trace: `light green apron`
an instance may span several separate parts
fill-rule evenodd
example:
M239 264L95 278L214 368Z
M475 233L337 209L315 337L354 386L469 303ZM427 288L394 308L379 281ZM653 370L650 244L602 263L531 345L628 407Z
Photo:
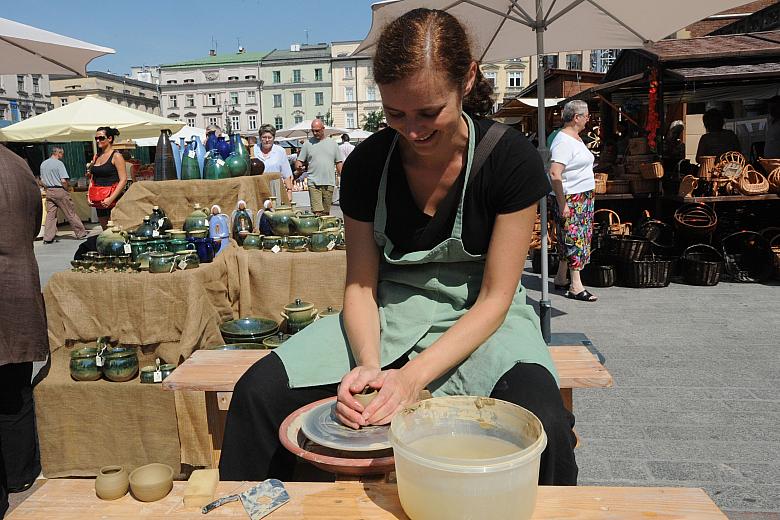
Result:
M475 145L473 121L466 115L469 134L467 163L463 188L451 236L430 250L399 254L385 233L387 214L385 199L389 163L398 138L393 141L385 163L379 187L374 225L375 239L382 250L377 291L380 324L381 366L387 366L405 354L412 358L434 343L475 303L481 287L486 255L473 255L466 252L461 238L464 198L471 170ZM547 347L542 338L537 315L526 303L525 289L519 286L503 324L490 338L457 367L427 386L433 395L471 395L488 396L501 376L519 362L541 364L558 380L557 374ZM337 383L355 365L340 315L322 318L292 337L275 351L284 363L292 388Z

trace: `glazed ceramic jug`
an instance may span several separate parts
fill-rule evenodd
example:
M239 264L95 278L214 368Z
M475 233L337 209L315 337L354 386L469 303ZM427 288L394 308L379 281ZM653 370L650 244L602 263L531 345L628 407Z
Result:
M155 230L151 224L151 217L148 215L143 218L142 224L137 227L134 232L133 231L134 236L150 238L159 235L159 231L156 235L154 232Z
M179 143L175 142L175 140L171 140L171 146L173 153L174 167L175 165L176 178L180 179L181 172L181 168L182 148Z
M199 229L209 230L208 214L200 205L199 203L194 203L193 210L186 218L183 227L183 231L190 232Z
M243 241L247 234L253 230L253 226L251 214L251 210L248 209L244 201L239 201L237 208L232 215L232 237L239 245L243 245Z
M317 231L312 234L310 238L310 249L314 252L326 252L335 248L338 236L337 231L333 228L321 231Z
M130 236L131 257L133 261L137 261L142 253L149 253L148 244L149 239L146 237Z
M299 211L290 219L298 235L311 236L312 233L320 229L320 220L316 215L310 212L301 212Z
M232 147L230 142L223 137L219 137L216 142L216 146L219 153L223 160L226 160L232 151Z
M201 263L209 263L213 261L216 252L215 243L211 237L206 236L204 237L192 237L188 238L188 242L194 244L196 251Z
M168 232L172 227L172 225L164 210L162 210L159 206L155 205L150 216L150 221L152 228L157 230L159 234L163 234Z
M245 147L243 145L240 134L236 133L230 136L231 141L232 151L225 161L230 171L231 178L232 177L244 176L249 174L249 157Z
M173 151L170 140L171 130L165 129L161 131L156 147L154 181L177 180L176 168L173 155Z
M319 217L320 222L319 229L322 230L335 227L339 228L343 226L343 220L339 217L328 215L324 215Z
M203 175L203 179L214 180L230 178L230 172L228 167L224 160L220 155L219 151L215 149L210 151L206 158Z
M119 226L111 226L100 234L96 240L96 249L100 255L111 256L126 254L125 247L127 243L127 239L126 235Z
M295 215L291 206L280 206L273 211L268 213L271 223L272 229L275 235L283 236L287 236L291 234L291 227L292 219Z
M201 180L201 169L198 156L196 139L195 141L191 141L184 151L182 156L181 171L181 180Z
M202 179L202 174L204 170L205 164L205 159L207 150L199 136L193 135L191 138L191 144L194 143L199 168Z

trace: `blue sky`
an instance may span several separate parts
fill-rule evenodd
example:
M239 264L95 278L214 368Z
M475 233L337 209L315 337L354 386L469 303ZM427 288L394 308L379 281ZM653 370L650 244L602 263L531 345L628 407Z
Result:
M115 49L116 54L93 60L87 69L113 72L119 74L127 73L132 65L153 65L193 59L207 55L213 38L217 41L219 54L237 51L237 37L248 52L287 48L292 43L306 43L306 29L310 43L363 39L368 32L371 22L371 0L297 0L292 2L261 0L182 1L176 0L41 0L35 1L1 0L0 17L5 18Z

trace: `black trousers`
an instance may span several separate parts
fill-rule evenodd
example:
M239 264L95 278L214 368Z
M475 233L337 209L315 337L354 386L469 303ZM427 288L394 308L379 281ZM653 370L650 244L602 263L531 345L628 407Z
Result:
M286 417L299 408L317 400L335 396L337 392L337 384L290 389L286 371L279 357L272 353L253 365L236 384L227 418L220 463L220 480L244 480L259 481L269 478L292 480L296 458L282 446L278 436L279 427ZM492 390L491 397L517 404L533 412L541 420L548 438L548 444L541 458L539 483L547 485L576 485L578 471L573 451L576 440L573 432L574 416L565 409L553 376L541 365L519 363L503 375ZM387 368L400 368L407 360L405 356Z
M31 380L33 364L30 362L0 365L0 519L8 508L8 489L18 489L35 480L41 471L36 432L33 398Z

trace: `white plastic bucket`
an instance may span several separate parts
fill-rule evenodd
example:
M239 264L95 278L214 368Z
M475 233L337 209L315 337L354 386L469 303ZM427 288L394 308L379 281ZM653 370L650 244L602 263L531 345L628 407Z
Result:
M529 519L536 504L540 457L547 444L547 438L541 423L533 413L512 403L490 398L462 396L426 399L399 412L392 420L389 436L394 452L398 492L403 509L412 520L441 519ZM499 453L491 448L494 444L506 449L502 456L483 458L484 453Z

